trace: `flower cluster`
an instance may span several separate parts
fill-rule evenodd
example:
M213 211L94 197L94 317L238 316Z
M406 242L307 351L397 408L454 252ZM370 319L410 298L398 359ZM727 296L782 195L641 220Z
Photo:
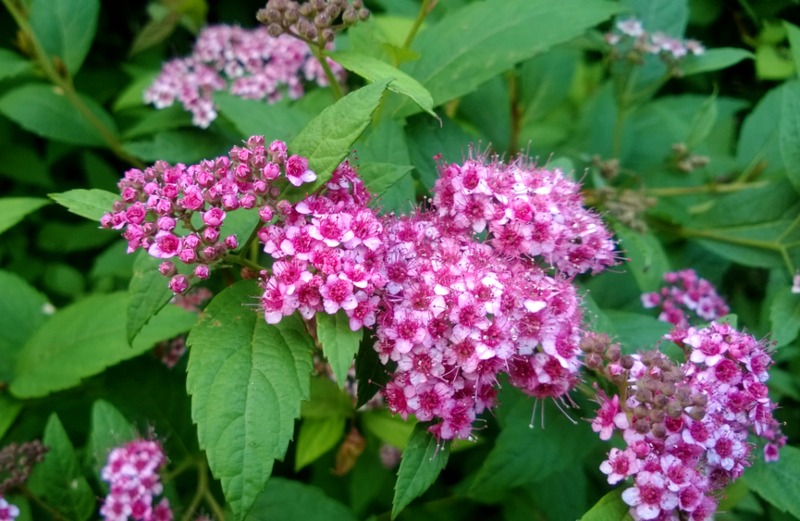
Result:
M642 302L645 308L660 308L659 320L678 326L687 326L689 322L688 312L708 321L717 319L729 313L729 308L723 298L719 296L714 287L710 282L698 276L693 269L680 270L682 271L664 273L663 279L668 285L663 287L657 292L642 294Z
M371 197L349 163L343 162L334 172L321 194L309 196L295 205L285 201L279 202L275 208L267 204L261 207L260 214L265 222L269 222L276 216L276 222L259 230L258 237L264 245L264 251L273 258L272 273L262 272L261 282L264 292L261 300L266 322L274 324L297 309L306 320L321 311L331 315L343 310L349 318L350 326L353 331L374 325L379 298L375 293L386 284L380 268L383 243L383 228L374 211L367 207Z
M256 18L268 28L269 34L276 37L285 34L295 35L309 42L332 42L336 32L342 30L368 18L370 14L369 10L365 8L362 0L355 0L351 3L347 0L313 0L300 3L293 0L268 0L266 6L258 11Z
M171 106L177 101L193 115L193 124L202 128L208 127L218 116L212 98L212 92L226 90L236 96L249 99L265 100L271 104L287 95L294 100L304 95L303 80L314 82L321 86L328 86L328 81L320 64L310 51L305 43L287 35L271 37L266 27L247 29L236 26L220 25L205 28L199 35L192 52L188 57L172 60L164 64L161 72L144 94L145 103L151 103L160 109ZM328 63L334 73L341 79L344 73L341 67L329 59Z
M678 365L656 350L638 355L620 356L618 346L605 356L608 363L601 369L605 377L623 387L625 399L598 392L600 407L592 426L602 439L608 440L615 429L621 431L627 446L622 449L612 448L601 467L611 485L631 477L634 485L621 494L634 519L674 519L677 513L682 519L703 520L712 518L717 506L715 495L730 482L740 477L749 463L752 446L746 439L751 432L765 439L764 457L769 462L778 458L778 448L786 442L772 413L776 405L769 399L765 383L772 360L764 344L726 324L712 323L706 328L676 328L665 337L680 346L686 354L686 363ZM595 342L594 347L601 349L604 342Z
M101 478L109 484L109 493L106 497L100 511L104 519L114 521L126 521L130 518L136 521L171 521L173 516L168 499L162 498L158 504L153 505L154 499L163 493L163 486L160 480L159 471L164 464L166 459L161 446L157 441L140 439L132 441L121 447L113 449L109 454L107 463L101 471Z
M668 64L674 66L682 59L689 55L702 55L705 51L704 46L697 40L687 39L683 40L671 37L661 32L647 32L639 19L632 18L617 21L612 31L605 34L605 41L614 48L615 55L636 62L641 61L645 55L657 55Z
M49 448L38 440L22 443L12 443L5 446L0 452L0 498L9 490L21 487L26 483L36 463L42 462Z
M19 516L20 512L19 508L15 505L11 504L0 494L0 521L13 521Z
M105 228L124 229L123 236L128 242L128 254L140 248L154 257L164 259L159 269L164 276L170 277L169 286L174 293L183 293L188 289L192 277L203 280L210 276L210 267L239 246L237 235L222 231L228 213L235 210L253 210L261 206L260 215L268 221L269 203L279 197L285 180L295 186L317 179L315 173L309 170L307 159L295 155L288 157L285 143L276 140L267 147L262 136L252 136L243 147L234 146L228 155L188 166L181 164L173 165L160 161L142 171L138 169L128 170L119 184L122 199L114 203L113 211L102 216L101 225ZM194 266L190 276L180 273L172 259L176 258L186 265Z

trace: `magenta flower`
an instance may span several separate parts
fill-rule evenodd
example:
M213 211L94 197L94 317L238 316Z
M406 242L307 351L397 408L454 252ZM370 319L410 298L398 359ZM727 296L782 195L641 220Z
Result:
M0 521L13 521L20 515L20 511L18 507L14 505L9 503L0 494Z

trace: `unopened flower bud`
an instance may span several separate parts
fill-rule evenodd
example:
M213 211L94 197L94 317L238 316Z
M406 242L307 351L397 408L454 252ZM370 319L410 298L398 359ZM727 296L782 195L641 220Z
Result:
M652 390L641 388L643 389L638 389L635 396L638 401L644 403L648 403L652 401L653 397Z
M702 407L698 407L696 406L689 409L688 413L689 417L697 421L702 420L705 416L705 409Z
M361 21L365 21L369 18L370 14L369 10L365 8L359 10L359 18Z
M637 421L635 425L635 430L640 434L646 434L650 431L651 427L650 421L646 418L642 418Z
M667 415L671 418L676 419L682 415L683 411L682 407L678 403L673 401L668 404L665 410Z
M642 405L638 405L634 408L633 412L634 416L639 419L643 419L649 415L649 411L648 408Z
M698 393L697 393L692 396L692 404L696 406L703 407L707 404L708 400L708 396L706 394Z
M664 423L653 423L650 430L654 437L661 439L665 438L667 434L667 430Z
M267 30L269 35L275 38L276 38L283 34L284 30L283 29L280 25L276 24L273 23L268 26Z
M654 405L660 409L665 407L669 402L669 398L666 395L662 394L658 394L654 396L653 401Z
M634 358L629 355L623 355L620 359L620 364L624 369L629 370L633 367L634 363Z
M590 353L585 357L584 362L587 368L593 370L600 370L603 366L603 360L601 356L597 353Z
M176 267L172 262L168 261L164 261L159 265L158 269L161 274L166 277L170 277L176 273Z

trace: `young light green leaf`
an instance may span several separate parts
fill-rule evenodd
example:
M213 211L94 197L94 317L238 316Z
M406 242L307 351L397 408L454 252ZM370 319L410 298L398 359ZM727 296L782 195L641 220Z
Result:
M800 331L800 295L794 294L789 287L785 287L775 296L770 307L771 337L776 343L776 347L786 345L794 341Z
M703 54L687 56L680 64L680 69L683 76L687 76L700 73L720 70L731 66L746 59L753 59L753 54L743 49L735 48L715 48L706 50Z
M263 492L257 498L251 512L245 517L245 521L261 521L267 519L271 521L356 521L354 514L341 503L331 498L318 488L295 481L277 477L270 480Z
M295 462L295 472L314 462L320 457L337 445L345 431L346 418L343 416L314 419L304 419L300 426L296 447Z
M29 22L34 34L50 59L57 59L65 65L70 76L74 76L80 68L91 47L97 28L97 24L100 8L100 0L36 0L31 3L29 13Z
M112 211L112 206L115 201L119 199L118 195L104 190L96 189L74 189L66 192L49 194L47 195L57 203L65 207L71 212L78 215L92 220L99 221L105 213Z
M392 520L411 502L424 493L435 481L441 471L445 466L449 457L449 443L441 443L427 431L427 425L421 423L416 425L412 434L403 452L398 474L392 506Z
M106 142L103 136L66 98L53 87L46 85L29 83L6 92L0 99L0 111L25 129L42 137L70 144L94 146L104 146ZM106 111L91 98L81 95L82 100L97 119L101 121L113 134L117 133L116 124Z
M171 338L189 329L197 318L194 314L172 305L154 317L132 347L127 341L123 317L128 304L127 292L109 294L95 294L58 311L30 337L18 355L15 376L10 385L11 393L20 398L39 397L77 385L81 379L101 372L107 367L140 354L152 348L155 342Z
M43 462L35 466L30 478L28 486L33 493L44 500L67 518L81 521L89 519L94 512L96 503L94 493L83 475L73 446L56 413L49 416L42 441L49 449Z
M384 442L400 449L405 449L413 431L415 426L415 422L404 420L398 416L393 415L387 410L376 409L364 412L360 417L365 428Z
M790 22L783 20L783 26L786 32L787 37L789 41L791 53L795 68L796 74L800 74L800 28Z
M17 53L4 48L0 50L0 80L17 76L29 71L33 69L31 62L21 56Z
M296 314L285 318L277 325L268 325L250 304L259 294L259 289L253 281L242 281L224 290L213 299L190 334L187 342L191 347L188 368L187 388L192 397L192 417L196 424L199 443L206 452L212 473L221 481L224 494L237 519L242 519L250 512L269 479L274 461L283 457L294 430L294 421L300 414L301 402L308 398L313 346L301 318Z
M0 234L1 234L24 219L25 216L50 203L47 199L26 197L8 197L6 198L0 198Z
M387 88L392 91L409 97L424 111L438 119L440 118L433 110L433 99L429 91L415 79L404 72L378 59L354 51L337 51L330 54L331 58L347 70L351 71L373 83L387 80L391 81Z
M380 103L388 84L387 80L365 86L349 94L324 110L305 127L289 146L291 152L309 158L309 167L318 175L314 185L303 187L304 192L312 192L325 183L330 177L333 171L350 152L350 148L370 123L372 115Z
M782 90L781 111L779 125L779 144L782 158L787 172L787 176L797 191L800 192L800 155L800 79L785 84Z
M355 411L353 404L352 397L345 391L338 387L336 383L331 380L325 375L311 378L310 395L310 399L302 403L301 410L301 416L305 419L321 419L335 417L352 417Z
M469 93L490 78L560 43L568 41L621 10L618 4L597 0L566 0L556 3L545 0L490 0L471 4L420 31L413 47L422 54L419 60L403 66L403 70L427 88L437 105ZM403 116L415 113L420 109L404 102L396 110L394 114Z
M89 463L97 475L106 463L111 450L135 439L137 435L136 431L124 416L110 403L104 400L96 400L92 406L91 427L88 444Z
M126 326L127 338L129 342L133 341L147 322L167 304L174 295L168 286L167 279L158 271L159 259L154 258L143 251L138 253L133 268L133 275L130 281L128 290L130 298L126 312Z
M780 449L780 459L775 462L765 463L761 457L756 457L753 466L746 471L743 477L748 486L781 511L789 513L796 518L800 518L800 475L796 472L800 465L800 450L796 447L787 445Z
M268 143L273 139L292 140L311 119L313 116L288 100L282 100L276 103L270 104L260 100L245 99L225 92L216 92L214 96L214 102L220 114L230 120L239 132L242 138L246 139L253 135L263 135Z
M334 315L329 315L325 313L318 313L316 317L317 329L317 334L325 355L331 367L337 382L343 387L346 382L347 374L352 364L363 334L363 329L352 331L349 325L349 319L344 310L340 310Z
M621 499L622 489L617 489L608 493L599 500L579 521L628 521L633 519L629 513L629 506Z

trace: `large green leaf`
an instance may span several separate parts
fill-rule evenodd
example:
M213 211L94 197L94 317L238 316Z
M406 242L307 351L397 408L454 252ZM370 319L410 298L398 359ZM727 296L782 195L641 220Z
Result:
M421 423L416 425L412 434L403 452L398 474L392 506L392 518L396 517L412 500L421 495L434 483L439 474L445 466L449 457L449 444L439 441L427 431L427 425Z
M773 89L763 96L755 107L745 119L742 125L736 150L736 161L738 169L748 172L753 171L766 174L780 172L784 167L779 142L779 122L781 121L782 95L783 85Z
M745 472L744 479L750 488L783 512L787 512L800 519L800 475L797 471L800 466L800 450L796 447L787 445L780 450L780 459L776 462L765 463L761 458L757 457L754 465Z
M716 48L706 50L702 55L690 55L683 60L680 65L680 69L683 76L718 70L726 68L746 59L753 59L753 54L743 49L735 48Z
M319 312L316 317L318 339L322 345L323 351L336 379L340 386L345 386L347 375L359 346L364 330L352 331L349 325L349 319L343 310L339 310L334 316Z
M52 309L48 304L47 298L18 276L10 272L0 271L0 287L4 288L0 294L0 330L4 333L0 334L0 382L8 382L13 378L16 361L19 352L33 333L44 323Z
M26 84L6 92L0 99L0 111L25 129L42 137L75 145L101 146L106 144L106 140L98 129L90 123L64 95L51 86L40 84ZM104 109L89 97L79 95L93 115L110 132L116 135L116 124Z
M271 480L256 500L252 510L244 519L248 521L259 521L267 519L273 521L355 521L356 517L344 505L329 497L321 489L295 481L275 477Z
M42 462L34 467L28 486L36 496L42 498L52 507L59 511L68 519L85 520L91 517L95 509L96 502L94 493L83 475L73 446L58 417L53 413L47 422L42 442L50 449Z
M169 288L167 279L157 270L161 261L143 251L138 253L133 268L133 275L130 281L128 290L130 298L126 312L126 324L127 338L130 343L152 317L167 304L174 295Z
M770 307L769 313L771 326L772 338L776 343L776 346L783 346L793 341L797 336L800 331L800 296L792 292L790 287L785 287L778 292L775 296Z
M629 506L621 499L622 490L621 488L608 493L595 504L579 521L627 521L632 519L629 513Z
M629 258L629 262L625 264L625 269L631 272L642 292L656 291L662 284L662 275L670 270L669 262L659 240L651 233L640 233L620 224L615 227L615 231L625 255Z
M99 221L104 214L111 211L113 203L120 198L118 195L104 190L96 189L75 189L60 193L47 194L49 197L59 204L67 208L70 212L89 219Z
M65 65L70 75L74 76L78 71L89 51L97 29L97 24L100 8L100 0L35 0L31 2L29 13L29 21L35 36L51 59L56 58Z
M144 161L150 162L162 160L172 163L195 163L204 159L226 154L230 147L227 137L223 138L210 130L194 129L163 130L143 139L124 143L123 150Z
M345 430L346 419L343 415L338 417L304 419L300 426L296 445L295 468L296 472L315 461L338 444Z
M38 397L77 385L81 379L101 372L107 367L140 354L152 348L154 343L173 337L188 330L196 320L196 315L172 305L154 317L131 346L127 341L124 317L128 302L127 294L122 292L107 295L97 294L77 302L57 312L31 336L18 355L15 376L10 385L10 392L20 398Z
M793 81L786 84L782 90L781 113L779 124L779 145L788 178L799 193L800 191L800 81Z
M388 84L387 80L371 84L352 92L324 110L307 125L291 143L290 148L291 152L309 158L309 166L317 175L317 180L312 186L304 187L304 191L311 192L325 183L338 165L350 152L350 148L370 123L372 115L380 103Z
M556 3L545 0L490 0L471 4L420 31L412 47L422 54L419 60L402 68L428 89L437 105L468 93L493 76L560 43L568 41L620 11L618 4L597 0L566 0ZM395 113L406 115L417 112L419 108L409 103L403 103Z
M243 519L254 506L257 499L264 489L271 472L274 460L283 458L294 429L294 421L300 414L302 400L308 398L313 345L301 319L297 314L284 318L278 325L268 325L257 311L248 305L259 293L258 285L251 281L242 281L226 289L213 299L190 334L187 343L191 346L188 370L187 388L192 397L192 416L197 425L198 439L202 448L206 451L211 470L221 481L225 496L237 519Z
M275 139L280 139L286 141L293 139L310 120L312 116L287 100L282 100L273 104L269 104L264 101L241 98L225 92L216 92L214 96L214 102L219 112L232 122L244 140L253 135L264 135L267 143Z
M415 194L413 180L410 174L414 167L410 165L400 165L388 163L380 163L370 162L360 168L359 173L366 185L368 190L373 193L378 208L384 211L400 211L405 207L410 207L414 205Z
M3 438L16 419L23 408L22 402L14 399L5 394L0 394L0 439L4 439Z
M9 197L5 198L0 198L0 234L1 234L24 219L25 216L48 204L48 200L40 198L24 197Z

